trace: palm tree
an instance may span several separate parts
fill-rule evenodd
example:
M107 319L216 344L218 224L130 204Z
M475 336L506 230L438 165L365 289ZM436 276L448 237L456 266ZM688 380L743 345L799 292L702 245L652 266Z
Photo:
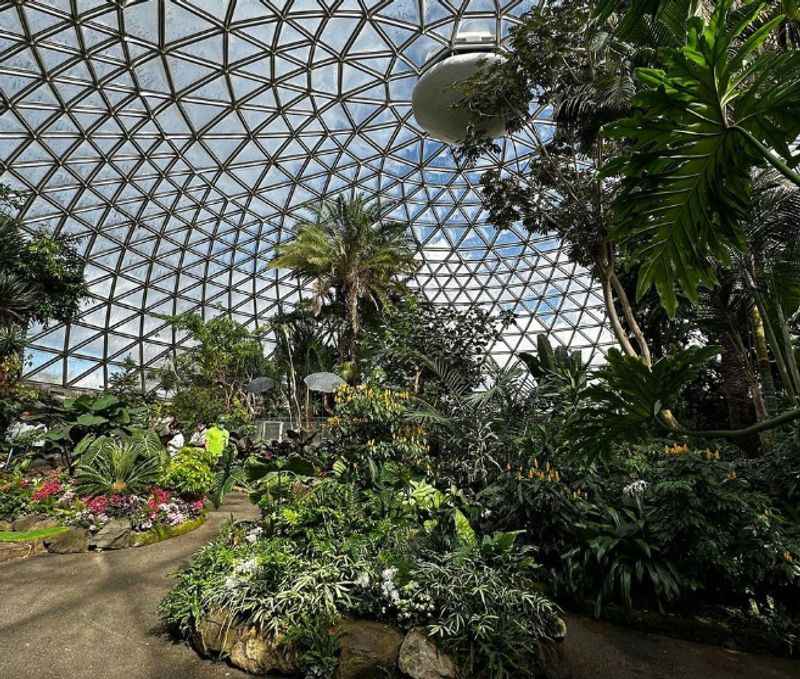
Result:
M324 201L316 211L315 219L300 224L293 240L279 246L276 255L269 264L269 268L285 268L293 270L305 284L311 284L314 294L315 312L319 313L323 302L327 299L343 306L348 326L347 341L340 344L340 360L356 360L356 347L361 328L358 304L369 300L378 307L388 302L391 293L405 291L405 279L416 271L418 264L414 258L413 244L407 234L407 226L401 223L381 221L381 206L369 202L359 195L349 201L341 196L332 201Z

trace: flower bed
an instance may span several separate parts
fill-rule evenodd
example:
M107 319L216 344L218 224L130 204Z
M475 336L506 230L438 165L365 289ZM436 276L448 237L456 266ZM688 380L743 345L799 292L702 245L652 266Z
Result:
M32 547L26 552L17 549L13 554L25 556L46 551L62 553L110 549L147 545L188 532L205 522L205 499L184 498L169 490L153 485L147 494L123 494L83 495L65 473L54 471L42 476L8 475L0 481L0 531L14 538L13 542L28 542ZM48 535L33 535L44 530Z

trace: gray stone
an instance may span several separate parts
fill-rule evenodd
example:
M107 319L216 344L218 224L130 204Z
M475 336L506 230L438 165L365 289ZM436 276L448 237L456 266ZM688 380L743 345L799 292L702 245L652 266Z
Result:
M265 637L257 628L249 627L241 629L237 641L233 645L230 652L229 661L235 666L249 673L262 675L270 673L293 674L298 673L298 660L296 650L293 645L281 637L270 639Z
M403 641L403 635L395 629L380 623L369 621L355 621L345 620L336 625L336 631L339 637L341 651L336 675L337 679L375 679L381 676L381 672L392 671L396 668L400 647Z
M111 519L93 536L89 540L89 547L95 549L110 550L126 548L130 546L131 532L132 528L129 520L119 519Z
M194 647L201 655L210 656L229 655L238 638L240 630L228 612L223 609L215 609L210 611L197 623L191 640Z
M456 665L450 657L440 651L437 647L422 630L415 628L408 632L399 650L398 666L401 671L413 679L455 679L458 673Z
M82 528L70 528L68 531L44 540L44 545L48 552L61 554L86 552L88 549L88 532Z
M24 532L38 530L55 527L60 524L56 519L45 514L37 513L22 516L16 519L13 523L13 531Z

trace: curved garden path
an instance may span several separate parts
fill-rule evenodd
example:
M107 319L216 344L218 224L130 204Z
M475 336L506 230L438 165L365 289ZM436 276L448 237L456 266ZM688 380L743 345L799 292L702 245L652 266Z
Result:
M224 664L202 660L185 645L171 641L160 627L156 606L172 584L169 576L214 535L228 516L254 518L258 511L240 494L230 494L219 511L211 512L205 525L191 533L147 547L93 554L47 555L0 566L0 679L198 679L249 676ZM573 679L800 679L800 662L730 652L723 649L651 635L582 618L568 617L567 657Z
M193 553L212 538L231 514L238 518L256 518L259 512L244 495L231 493L218 511L211 511L205 524L188 534L145 547L115 551L66 555L46 555L0 565L0 679L197 679L250 676L223 664L203 660L183 644L172 642L161 629L157 606L172 584L170 574L185 564Z

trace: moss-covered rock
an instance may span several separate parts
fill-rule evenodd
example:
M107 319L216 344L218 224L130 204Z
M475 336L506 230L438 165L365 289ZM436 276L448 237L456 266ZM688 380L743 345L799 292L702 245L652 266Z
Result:
M131 547L137 547L151 545L170 538L180 536L192 531L204 524L206 520L205 514L194 519L187 521L176 526L156 526L145 532L131 534L130 543Z

